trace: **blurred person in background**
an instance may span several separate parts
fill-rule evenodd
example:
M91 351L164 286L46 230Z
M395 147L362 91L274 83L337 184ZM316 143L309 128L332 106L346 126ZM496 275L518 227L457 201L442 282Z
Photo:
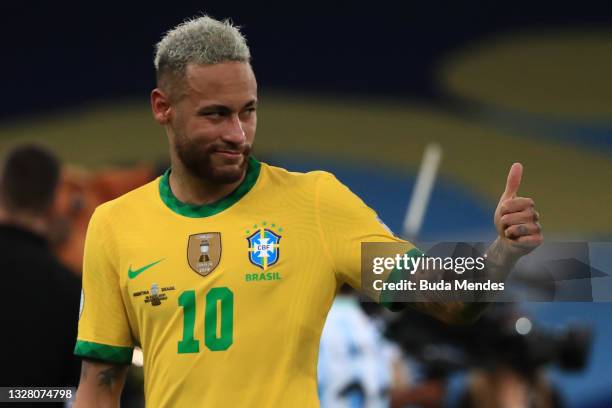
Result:
M16 147L7 154L1 166L0 181L0 269L3 273L3 290L0 299L3 349L0 374L0 386L77 386L78 380L79 360L72 355L73 343L77 328L75 321L78 317L80 286L77 278L60 263L50 248L50 238L55 235L56 213L54 204L60 173L60 162L51 152L40 146L27 144Z
M322 408L338 408L351 407L360 408L389 407L391 390L407 376L402 375L401 362L401 352L397 346L385 340L376 324L362 309L355 293L345 285L341 289L330 309L321 337L319 352L318 371L319 397Z
M375 317L382 310L378 305L368 303L366 312L360 303L356 292L345 285L340 290L328 314L321 338L319 352L318 371L319 397L322 408L400 408L408 405L422 407L440 407L445 396L445 386L443 382L434 380L414 383L402 351L396 343L383 336L385 321Z

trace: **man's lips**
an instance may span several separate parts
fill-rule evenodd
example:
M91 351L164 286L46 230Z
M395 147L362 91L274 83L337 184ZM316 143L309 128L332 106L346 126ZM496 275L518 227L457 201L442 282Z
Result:
M243 153L238 151L218 150L213 153L216 154L217 154L223 157L230 158L234 159L242 157Z

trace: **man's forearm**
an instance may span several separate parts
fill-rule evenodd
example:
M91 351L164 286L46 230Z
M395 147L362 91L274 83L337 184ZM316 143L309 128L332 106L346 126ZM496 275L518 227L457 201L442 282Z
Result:
M485 262L484 277L488 280L499 283L505 282L509 274L521 256L513 251L509 246L502 243L500 238L497 238L489 247L485 254L486 261ZM458 311L459 315L455 318L458 323L471 323L478 319L490 303L486 297L477 295L474 301L468 302L464 301L460 310Z
M469 293L465 291L424 290L417 293L418 298L413 298L414 302L408 303L411 307L448 323L463 324L475 321L486 308L489 303L485 293L476 291ZM510 245L503 243L499 237L489 247L484 255L484 268L477 276L471 273L462 274L463 279L474 281L490 280L491 282L504 283L520 256ZM450 274L452 279L456 279L454 272L441 269L430 269L428 270L419 270L407 278L415 283L415 287L419 287L419 280L425 280L433 284L447 280Z
M497 282L505 282L506 278L521 256L521 255L512 250L510 246L503 243L499 237L498 237L488 248L485 254L486 259L485 264L486 277L491 280Z
M84 360L82 366L80 382L77 391L74 408L106 407L111 408L119 407L121 394L127 374L128 366Z

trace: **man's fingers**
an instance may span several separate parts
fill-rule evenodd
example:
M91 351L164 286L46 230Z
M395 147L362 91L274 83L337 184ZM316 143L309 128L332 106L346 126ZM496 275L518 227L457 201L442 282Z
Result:
M509 213L502 216L500 219L501 226L505 229L513 225L531 223L539 221L539 214L532 206L522 211Z
M535 208L535 203L531 198L517 197L521 182L523 167L521 163L514 163L509 170L505 189L501 197L495 213L494 221L500 237L508 241L513 248L518 248L520 253L525 254L531 251L543 242L543 237L541 225L539 223L539 215Z
M504 233L506 237L510 239L514 239L526 236L533 235L537 235L541 233L541 226L538 222L534 223L530 223L513 225L505 229Z
M526 210L530 208L535 208L535 203L532 198L518 197L511 199L507 200L500 204L499 211L499 215L503 216L503 215Z
M525 248L533 248L538 246L541 245L544 239L542 235L543 234L535 234L537 235L532 235L522 236L516 239L514 242L516 242L521 246Z
M521 163L514 163L511 167L508 174L506 186L505 190L500 199L501 201L516 197L521 182L523 167Z

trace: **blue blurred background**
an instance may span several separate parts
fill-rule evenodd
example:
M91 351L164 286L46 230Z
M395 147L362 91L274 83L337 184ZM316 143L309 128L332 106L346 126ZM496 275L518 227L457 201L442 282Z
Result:
M218 18L229 18L241 26L250 44L260 91L259 129L254 151L264 160L293 170L328 169L377 211L382 219L397 232L401 227L424 148L433 141L444 149L439 174L418 240L425 241L465 239L486 240L495 236L491 218L511 163L518 160L525 165L521 194L535 197L548 240L610 241L612 234L612 79L612 5L583 2L565 5L527 2L461 3L327 2L323 4L307 2L270 6L257 2L233 2L210 4L188 1L175 4L150 2L145 8L128 2L63 3L5 3L0 8L2 98L0 102L0 149L23 140L39 140L52 147L66 162L84 169L163 161L168 153L164 133L151 119L148 103L149 91L154 87L153 46L164 32L188 17L204 12ZM540 324L553 327L575 320L595 325L595 339L588 370L577 374L553 373L556 381L571 407L612 407L612 331L609 324L612 308L610 303L525 304Z

